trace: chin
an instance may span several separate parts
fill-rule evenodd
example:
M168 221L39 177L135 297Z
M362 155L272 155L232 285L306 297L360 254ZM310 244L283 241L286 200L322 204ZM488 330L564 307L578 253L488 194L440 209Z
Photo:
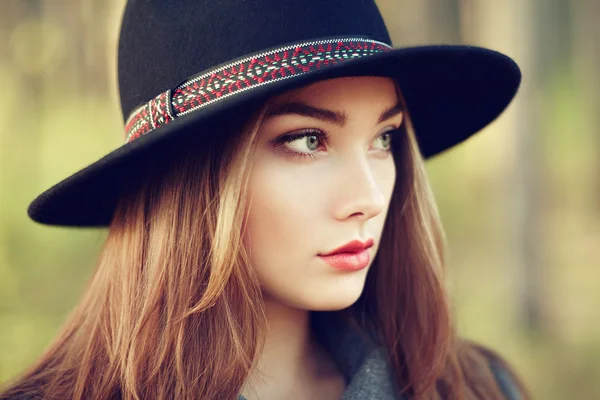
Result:
M363 289L362 287L358 289L347 290L343 292L333 290L328 293L317 293L311 298L307 299L306 309L314 311L338 311L349 307L357 301L361 294Z
M298 309L314 311L338 311L352 306L360 297L364 289L368 268L363 270L350 273L320 275L316 278L302 281L298 281L293 285L288 281L281 285L271 285L268 289L263 286L263 293L267 293L267 297L287 306Z
M309 309L312 311L339 311L347 308L351 306L355 301L351 302L344 303L328 304L323 304L317 307L313 307Z

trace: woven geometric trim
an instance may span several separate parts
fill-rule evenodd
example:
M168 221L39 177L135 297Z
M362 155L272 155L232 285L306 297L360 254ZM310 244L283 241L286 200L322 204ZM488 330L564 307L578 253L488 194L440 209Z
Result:
M361 38L344 38L305 42L251 55L235 62L210 70L185 82L172 90L167 90L134 111L128 119L125 126L126 144L181 116L195 111L208 105L253 88L301 75L324 67L349 60L368 56L390 50L391 46L378 41Z

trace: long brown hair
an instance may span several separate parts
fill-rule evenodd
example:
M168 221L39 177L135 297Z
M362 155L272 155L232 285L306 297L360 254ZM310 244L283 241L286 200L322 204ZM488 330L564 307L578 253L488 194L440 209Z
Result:
M258 129L269 106L269 102L243 124L209 132L188 133L178 151L167 151L133 175L119 200L93 276L84 295L57 338L37 362L4 392L2 399L23 396L48 399L236 399L264 343L267 322L260 288L242 241L248 202L246 191ZM339 313L365 331L373 332L389 353L398 389L410 399L504 399L489 366L491 358L502 364L527 398L520 382L498 356L471 343L457 339L452 323L443 277L443 233L409 116L405 115L404 134L394 136L393 151L398 175L378 253L374 260L363 293L357 302Z

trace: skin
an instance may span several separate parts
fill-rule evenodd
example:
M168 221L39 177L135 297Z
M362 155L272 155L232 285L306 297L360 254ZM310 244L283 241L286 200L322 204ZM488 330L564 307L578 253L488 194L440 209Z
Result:
M259 373L252 373L242 393L247 399L339 399L345 388L344 378L326 351L313 343L309 326L309 311L314 310L341 310L353 304L362 292L370 266L377 251L396 176L396 171L389 143L403 119L393 80L381 77L346 77L318 82L286 93L275 98L274 114L269 115L261 127L249 187L251 199L247 229L244 233L244 240L249 249L253 267L258 275L266 302L269 331L258 365ZM367 268L355 271L337 270L318 257L356 238L362 242L370 238L375 242L369 250L371 258ZM296 134L305 129L317 129L287 144L277 140L283 135ZM306 106L328 110L326 114L305 115ZM322 117L342 113L346 117L333 122ZM283 110L281 106L290 103L303 105ZM315 157L302 157L303 152ZM318 137L325 132L329 138Z

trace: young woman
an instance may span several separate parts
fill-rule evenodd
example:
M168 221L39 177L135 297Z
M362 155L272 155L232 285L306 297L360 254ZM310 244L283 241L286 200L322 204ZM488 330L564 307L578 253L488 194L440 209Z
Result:
M444 260L441 227L422 161L469 137L499 115L512 99L520 82L519 68L507 57L489 50L462 46L434 46L394 50L376 6L371 0L285 0L197 2L193 1L130 0L126 9L120 35L119 74L121 102L126 120L126 144L40 195L29 207L29 216L41 223L71 226L109 226L109 231L89 287L60 334L39 360L0 396L17 399L525 399L525 390L509 367L494 352L458 338L452 324L443 277Z

